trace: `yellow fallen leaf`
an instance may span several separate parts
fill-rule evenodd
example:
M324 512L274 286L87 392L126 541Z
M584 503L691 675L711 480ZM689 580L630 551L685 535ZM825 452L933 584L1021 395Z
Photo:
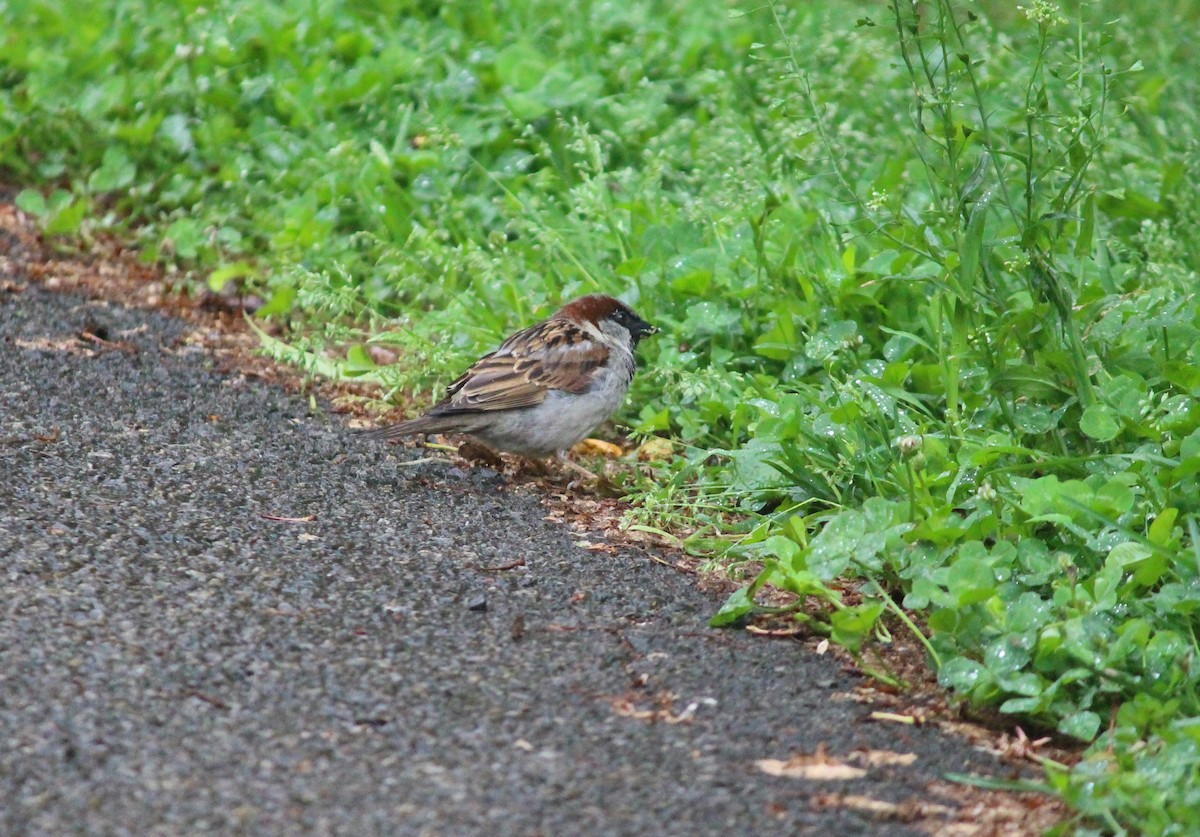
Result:
M582 456L600 456L610 458L619 458L624 452L620 446L603 440L592 438L586 438L572 449L572 453Z

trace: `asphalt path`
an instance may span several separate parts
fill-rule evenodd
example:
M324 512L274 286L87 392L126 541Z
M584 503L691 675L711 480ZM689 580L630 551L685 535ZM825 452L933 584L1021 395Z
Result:
M921 833L887 804L950 803L932 790L947 772L1010 774L1011 768L935 727L864 721L872 707L846 698L859 680L831 656L819 657L800 645L705 627L720 599L636 549L610 554L580 547L581 534L546 520L545 506L492 471L437 462L409 463L420 451L364 443L307 399L224 370L189 340L185 321L0 277L0 834L668 835ZM861 778L826 781L767 775L755 762L817 752L822 746L833 760L862 767ZM867 750L904 755L892 764L871 763Z

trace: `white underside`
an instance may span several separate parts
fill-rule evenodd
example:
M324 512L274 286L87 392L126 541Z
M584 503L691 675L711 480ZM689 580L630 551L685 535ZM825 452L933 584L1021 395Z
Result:
M625 353L620 362L613 364L599 375L593 387L584 394L576 395L556 390L549 392L544 402L534 407L489 416L489 427L471 433L493 448L535 458L544 457L567 450L584 439L596 427L615 413L623 403L628 390L634 363L631 354Z

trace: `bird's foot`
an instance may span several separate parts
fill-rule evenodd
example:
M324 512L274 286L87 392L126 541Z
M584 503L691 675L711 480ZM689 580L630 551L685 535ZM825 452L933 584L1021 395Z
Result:
M555 458L563 469L576 474L577 478L569 482L567 486L568 490L573 491L585 485L597 482L600 478L593 472L569 458L566 451L560 451Z

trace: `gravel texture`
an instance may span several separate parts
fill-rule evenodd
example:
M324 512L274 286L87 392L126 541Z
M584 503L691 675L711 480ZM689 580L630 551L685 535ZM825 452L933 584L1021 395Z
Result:
M416 451L361 443L327 414L310 415L308 400L221 370L186 339L190 326L168 317L10 281L0 293L0 834L680 835L790 833L903 835L913 826L818 801L834 792L894 801L927 799L929 783L950 771L1000 772L994 759L933 728L862 722L871 707L838 698L858 682L832 659L704 624L719 603L682 575L633 550L613 556L577 547L581 535L544 520L545 508L487 469L405 463ZM813 752L820 743L841 758L862 747L917 754L915 764L872 767L862 779L830 783L767 776L754 761Z

